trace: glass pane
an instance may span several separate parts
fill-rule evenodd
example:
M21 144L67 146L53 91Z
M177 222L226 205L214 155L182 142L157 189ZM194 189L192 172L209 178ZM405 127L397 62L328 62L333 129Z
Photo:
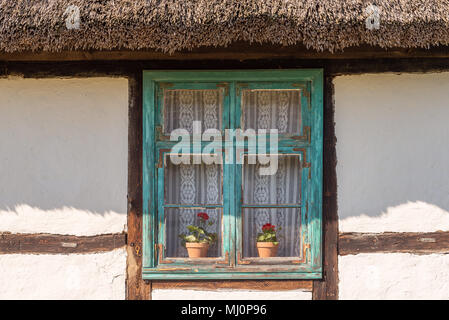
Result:
M188 257L187 249L183 246L181 236L182 234L187 236L193 234L193 233L189 231L188 226L202 227L209 235L214 234L216 235L216 240L210 243L207 253L207 257L218 257L222 256L222 210L218 208L216 209L202 209L180 208L166 208L165 211L166 240L165 253L166 257ZM208 219L205 220L197 215L201 213L204 218L203 212L207 214Z
M301 122L301 105L300 90L296 89L294 90L242 90L242 107L243 119L242 126L245 130L249 128L254 130L263 129L278 129L280 134L300 134Z
M203 163L199 164L182 164L176 165L172 163L168 155L166 159L166 164L164 172L165 188L165 204L187 204L191 205L218 204L222 204L222 165L214 164L208 165Z
M276 236L279 243L276 257L300 257L300 208L245 208L243 211L243 226L242 230L243 248L243 257L259 257L257 246L257 235L262 232L262 228L265 224L269 223L275 226Z
M174 129L182 128L187 130L192 134L193 121L202 121L202 131L209 129L216 129L221 130L222 124L223 92L219 89L195 90L178 89L174 90L165 90L163 99L164 109L164 133L169 135Z
M301 160L300 155L278 155L278 167L276 173L272 175L260 175L259 169L263 166L258 163L254 164L248 164L247 157L244 158L243 173L243 185L242 189L243 195L243 204L270 204L274 205L295 204L300 204L301 198Z

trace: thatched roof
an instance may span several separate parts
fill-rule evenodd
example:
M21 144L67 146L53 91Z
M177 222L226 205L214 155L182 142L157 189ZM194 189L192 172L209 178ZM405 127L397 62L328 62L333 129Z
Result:
M0 0L0 52L83 50L122 50L157 49L167 52L197 48L203 46L226 46L237 41L242 41L290 45L302 44L309 48L333 51L351 46L368 45L384 47L425 47L449 44L449 0L443 0L339 0ZM379 23L369 20L367 28L366 20L371 16L375 18L377 12L380 18Z

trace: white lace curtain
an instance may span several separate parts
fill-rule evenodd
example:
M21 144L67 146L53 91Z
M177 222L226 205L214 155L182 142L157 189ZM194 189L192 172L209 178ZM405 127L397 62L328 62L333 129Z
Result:
M203 164L197 165L174 165L167 161L167 166L165 170L165 195L166 203L170 204L185 205L216 205L222 203L222 174L221 165L207 165ZM221 256L221 247L222 231L222 213L221 209L184 209L172 208L165 211L166 221L166 230L167 256L176 257L182 257L187 256L186 250L181 244L180 233L188 234L187 226L192 225L198 225L198 219L197 214L200 212L205 212L209 215L209 220L213 225L207 226L206 230L217 234L219 241L215 243L209 248L208 253L210 257Z
M255 130L260 129L278 129L279 133L299 134L301 125L300 90L242 90L242 105L243 129L251 128Z
M180 90L166 90L164 96L164 132L170 134L172 130L182 128L187 130L192 134L193 121L202 121L202 130L213 128L221 130L222 126L222 107L223 96L222 91L217 89L201 90Z
M278 169L275 175L260 175L259 172L260 165L244 165L243 176L243 204L252 205L273 205L300 204L300 186L301 176L299 156L280 156L278 159ZM257 257L256 240L257 234L262 232L262 226L267 223L275 225L278 231L279 241L278 256L288 257L299 256L299 239L300 215L299 208L248 208L243 210L243 233L244 237L243 250L243 255L247 257Z
M222 126L222 90L167 90L164 99L164 129L169 133L173 130L179 128L185 129L192 133L193 121L201 121L203 130L215 128L221 130ZM200 165L169 165L166 171L165 195L166 200L174 204L196 204L200 205L209 204L222 204L222 171L220 165ZM198 221L197 214L204 211L208 214L213 225L207 227L206 231L217 233L219 240L208 249L208 256L212 257L221 256L222 231L222 209L208 209L204 210L190 209L170 209L166 214L166 255L173 257L187 257L186 249L181 244L180 233L188 233L187 226L194 224Z
M242 108L244 128L263 129L277 128L282 133L299 133L301 120L299 90L253 91L245 89L242 93ZM198 205L222 203L222 165L168 165L165 171L165 203ZM222 129L222 94L220 90L167 90L164 97L164 127L166 132L182 127L192 133L192 122L196 120L202 121L203 130L210 128ZM288 156L279 158L278 172L272 176L259 176L258 165L245 166L243 181L244 202L248 204L296 204L300 202L300 162L297 156ZM270 223L282 228L279 233L280 237L279 256L299 256L299 243L300 211L295 208L262 208L260 209L245 209L243 213L243 255L249 257L257 256L255 243L257 234L265 223ZM214 223L206 231L218 233L220 240L210 248L208 253L210 257L221 256L222 216L221 209L209 209L205 210L173 208L166 210L166 255L170 257L187 257L186 249L181 246L180 233L187 233L187 226L195 223L197 212L205 211Z

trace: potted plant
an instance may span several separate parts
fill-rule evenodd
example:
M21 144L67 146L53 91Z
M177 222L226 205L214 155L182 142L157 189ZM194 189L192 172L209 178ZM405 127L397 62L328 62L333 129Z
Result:
M277 233L275 225L269 224L271 223L267 223L262 226L262 233L258 233L257 237L257 241L256 245L258 250L259 256L262 258L275 257L277 254L279 244L276 233ZM277 229L281 231L281 228Z
M190 234L180 234L179 236L182 240L182 244L186 247L188 254L189 258L197 258L206 257L209 246L217 240L217 236L216 233L210 233L206 231L206 226L212 226L213 222L209 220L208 214L204 212L197 213L197 225L192 225L186 226Z

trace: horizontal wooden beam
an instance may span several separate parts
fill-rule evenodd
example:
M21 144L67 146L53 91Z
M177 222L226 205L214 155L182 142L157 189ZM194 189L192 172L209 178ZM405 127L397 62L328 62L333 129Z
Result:
M0 254L58 254L81 253L92 253L110 251L125 246L126 242L126 233L114 234L107 234L91 236L76 236L66 235L44 234L22 234L0 233Z
M312 281L302 280L240 280L218 281L209 281L197 280L195 281L152 281L152 289L184 289L214 291L218 289L230 289L253 290L266 290L273 291L296 290L300 289L306 291L312 291Z
M332 52L311 50L302 45L290 46L283 46L268 44L251 44L242 42L240 43L235 43L227 47L203 47L193 50L176 52L171 54L156 50L137 50L133 51L127 50L103 51L73 51L51 52L22 52L10 53L0 52L0 61L73 61L118 60L235 60L271 59L289 58L298 59L368 59L391 58L423 58L428 57L441 58L445 58L449 57L449 47L445 46L433 47L429 49L415 48L391 48L387 49L378 47L364 46L347 48L342 51Z
M347 255L365 253L411 253L418 254L441 253L449 253L449 232L443 232L420 233L402 233L398 232L378 233L341 233L339 237L338 249L339 255Z
M89 77L123 77L134 78L136 74L141 74L142 70L224 70L237 69L241 70L254 69L291 69L314 68L323 68L326 76L333 76L370 73L379 73L392 72L396 73L407 72L449 72L449 58L423 58L421 59L369 59L347 60L342 59L314 60L281 59L273 60L250 60L246 61L222 60L191 61L191 62L167 60L153 61L123 61L119 63L112 61L81 61L75 62L71 61L55 62L0 62L0 78L5 78L11 76L18 76L26 78L53 78L57 77L66 78L78 77L82 78Z

